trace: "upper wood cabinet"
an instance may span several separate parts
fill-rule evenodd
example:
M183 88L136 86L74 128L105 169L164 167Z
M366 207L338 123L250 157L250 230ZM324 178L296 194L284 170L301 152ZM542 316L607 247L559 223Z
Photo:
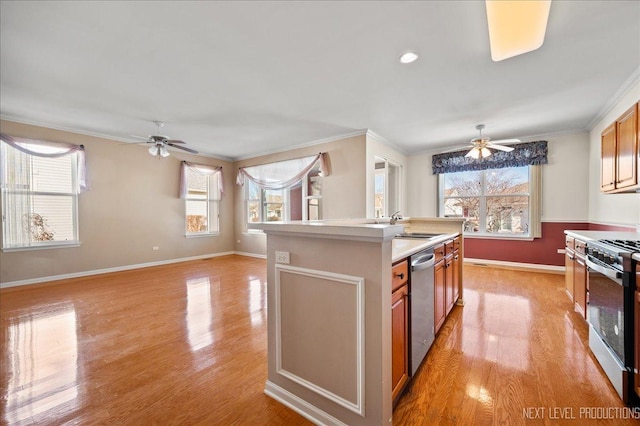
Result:
M601 192L635 192L640 190L640 183L638 179L638 169L640 153L639 139L640 127L638 123L639 117L639 104L637 103L630 108L612 124L604 130L601 136Z
M604 130L601 136L601 191L610 191L615 189L616 171L615 167L616 145L616 123L613 123Z

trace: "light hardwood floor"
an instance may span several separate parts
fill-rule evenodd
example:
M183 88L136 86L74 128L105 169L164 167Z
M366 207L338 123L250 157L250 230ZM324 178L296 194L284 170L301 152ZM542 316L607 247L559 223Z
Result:
M0 306L2 357L0 367L2 424L123 424L302 425L311 423L263 394L266 377L266 261L233 255L224 257L4 290L0 292ZM394 425L593 424L639 424L636 420L588 420L580 417L586 407L623 407L587 348L587 324L573 312L563 289L563 276L465 266L465 307L455 307L427 358L394 412ZM561 413L575 416L574 420L558 420Z

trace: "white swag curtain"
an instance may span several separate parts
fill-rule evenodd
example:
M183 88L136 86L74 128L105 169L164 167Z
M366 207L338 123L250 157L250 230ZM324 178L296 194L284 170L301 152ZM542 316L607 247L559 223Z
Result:
M0 139L12 147L26 154L46 158L57 158L77 153L78 192L82 193L89 189L87 174L86 159L84 146L67 143L34 140L25 138L13 137L6 134L0 133Z
M319 160L320 164L320 172L322 176L328 176L330 172L328 164L328 153L320 153L316 155L260 165L240 168L238 172L236 183L242 186L247 179L266 189L276 190L286 188L301 180L315 165Z
M219 185L219 192L224 193L222 173L222 167L210 166L183 161L181 165L181 174L179 198L183 199L187 198L188 190L188 171L190 170L204 176L210 176L219 173L218 181ZM209 194L214 199L218 199L219 195L217 194Z

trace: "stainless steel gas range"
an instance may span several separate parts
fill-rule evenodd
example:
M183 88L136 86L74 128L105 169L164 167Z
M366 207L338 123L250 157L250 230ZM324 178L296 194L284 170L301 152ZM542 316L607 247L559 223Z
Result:
M634 253L640 253L640 240L599 240L587 242L586 262L588 269L588 280L589 298L588 302L589 346L622 400L629 405L637 405L637 396L634 390L634 294L637 285L636 281Z

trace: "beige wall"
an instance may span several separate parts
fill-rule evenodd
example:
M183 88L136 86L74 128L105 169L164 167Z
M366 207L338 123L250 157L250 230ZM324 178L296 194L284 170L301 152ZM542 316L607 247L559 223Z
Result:
M6 121L0 121L2 133L29 138L83 144L86 150L90 190L79 196L79 225L80 247L10 252L0 252L0 283L11 282L113 268L234 251L233 238L234 180L232 163L220 160L172 151L170 157L161 159L150 156L144 146L127 146L120 142L67 132ZM184 201L178 198L180 163L182 159L222 167L226 191L222 196L220 216L220 235L212 237L185 238ZM152 246L159 246L159 251L153 251Z
M365 162L366 140L364 135L357 136L274 154L267 155L234 162L234 177L239 168L296 158L316 154L320 152L328 152L331 171L331 175L322 179L322 219L362 218L366 217L365 182L366 177ZM265 235L255 234L251 235L246 232L246 214L244 188L236 185L234 179L235 217L235 250L242 253L248 253L266 256L266 239Z
M601 164L601 132L612 123L634 104L640 100L640 80L628 90L606 115L594 127L590 133L590 161L589 184L589 218L591 222L608 224L629 225L640 226L640 194L605 194L600 192Z

